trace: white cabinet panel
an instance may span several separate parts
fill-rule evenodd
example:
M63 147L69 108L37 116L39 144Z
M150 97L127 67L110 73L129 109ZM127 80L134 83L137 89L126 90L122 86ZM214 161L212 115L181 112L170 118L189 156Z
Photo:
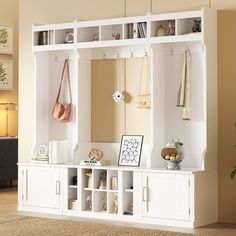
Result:
M60 168L36 167L26 167L24 171L24 196L23 205L28 206L40 207L51 208L60 209L60 194L61 190L60 181Z
M160 218L164 219L183 220L187 221L189 218L190 197L189 190L189 175L182 175L149 173L143 173L143 216L146 217Z

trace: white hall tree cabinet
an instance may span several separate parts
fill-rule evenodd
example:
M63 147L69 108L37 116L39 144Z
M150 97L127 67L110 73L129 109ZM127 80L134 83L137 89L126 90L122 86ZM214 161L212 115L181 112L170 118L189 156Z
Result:
M18 184L21 189L21 194L18 195L21 200L21 206L31 211L35 211L53 213L61 214L62 208L62 173L60 168L50 167L51 168L46 168L42 166L40 167L38 166L34 167L25 165L20 168L21 182Z
M63 165L19 164L20 170L28 169L28 178L19 171L19 209L49 213L53 212L68 215L89 217L176 226L195 227L212 223L218 222L218 197L217 130L217 17L215 9L204 8L194 11L170 13L154 15L150 14L138 17L128 17L113 19L44 25L33 25L33 52L35 56L35 98L34 143L32 156L36 153L39 145L47 143L52 140L67 140L68 163ZM93 141L92 135L93 127L94 115L92 111L93 105L92 89L94 80L91 70L95 60L115 59L118 57L127 62L126 66L132 62L131 58L142 58L144 54L148 56L150 63L151 85L151 101L152 105L148 117L150 125L143 129L148 141L143 146L140 168L117 167L117 158L119 154L119 143ZM67 124L56 123L51 116L52 108L55 101L63 63L65 58L69 58L73 99L73 117L71 122ZM183 66L183 55L186 50L190 51L191 103L191 121L183 120L181 108L176 107L178 90L181 83L181 77ZM166 170L164 162L160 157L161 149L173 139L180 139L184 144L185 157L181 165L181 170L175 171ZM83 167L78 164L81 160L86 159L91 148L101 148L113 164L108 167ZM174 35L157 37L156 32L160 25L167 27L169 20L174 20L175 30ZM32 191L35 185L42 183L40 177L41 173L49 176L51 180L44 186L39 186L36 196ZM107 177L107 188L99 189L99 177L102 171L106 171ZM195 18L201 21L201 32L191 33ZM132 125L136 122L137 116L133 116L126 125L128 131L133 129ZM118 180L118 189L111 189L111 179L114 175ZM68 33L74 33L73 41L65 43L65 38ZM46 191L50 191L53 201L43 199L46 195ZM42 43L39 39L43 34L51 36ZM58 177L59 172L60 195L56 194ZM73 176L77 176L77 184L73 184L72 180ZM112 37L116 32L120 35L119 40ZM91 178L85 175L86 171L91 171ZM114 202L117 198L117 208L114 212ZM71 201L76 207L72 210ZM128 81L134 85L136 81ZM143 32L137 34L137 29Z
M178 174L178 175L166 173L143 173L143 216L146 217L156 218L163 219L177 220L190 221L190 179L189 175L185 174Z

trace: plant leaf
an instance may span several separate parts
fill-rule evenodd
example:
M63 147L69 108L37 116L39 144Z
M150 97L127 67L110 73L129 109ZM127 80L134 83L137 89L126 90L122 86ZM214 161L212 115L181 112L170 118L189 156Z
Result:
M233 171L232 171L230 176L232 180L236 174L236 167L234 167Z

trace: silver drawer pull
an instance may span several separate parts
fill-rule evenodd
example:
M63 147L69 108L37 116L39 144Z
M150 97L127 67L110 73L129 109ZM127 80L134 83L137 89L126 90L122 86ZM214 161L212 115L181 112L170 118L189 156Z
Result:
M143 202L147 202L147 195L148 191L147 187L143 187Z
M56 181L56 194L59 195L60 193L60 181Z

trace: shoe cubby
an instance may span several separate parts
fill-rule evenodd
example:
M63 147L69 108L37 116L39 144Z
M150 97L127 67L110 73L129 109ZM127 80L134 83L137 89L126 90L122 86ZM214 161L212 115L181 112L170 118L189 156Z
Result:
M118 170L108 170L107 181L108 191L113 192L118 192Z
M94 191L93 200L93 211L96 212L102 212L107 213L107 192L105 191Z
M82 200L81 198L82 204L82 211L92 211L93 209L93 194L92 190L82 190Z
M78 192L78 173L77 168L69 168L68 171L68 209L71 210L78 210L79 205Z
M86 42L99 41L100 39L99 27L97 26L93 26L95 27L82 27L77 29L77 35L78 43L82 42Z
M94 169L93 172L93 180L94 180L93 182L94 190L101 191L107 191L107 170L100 169L98 170L99 169Z
M81 176L82 174L81 178L82 190L89 190L87 191L91 190L92 192L93 188L93 170L88 168L89 169L85 168L87 169L82 169L82 173Z
M118 192L108 192L108 199L107 204L108 202L108 207L107 212L113 214L118 214L119 210L120 203L119 201Z
M125 215L133 215L133 197L134 193L133 184L133 172L131 171L123 171L122 182L122 214Z

